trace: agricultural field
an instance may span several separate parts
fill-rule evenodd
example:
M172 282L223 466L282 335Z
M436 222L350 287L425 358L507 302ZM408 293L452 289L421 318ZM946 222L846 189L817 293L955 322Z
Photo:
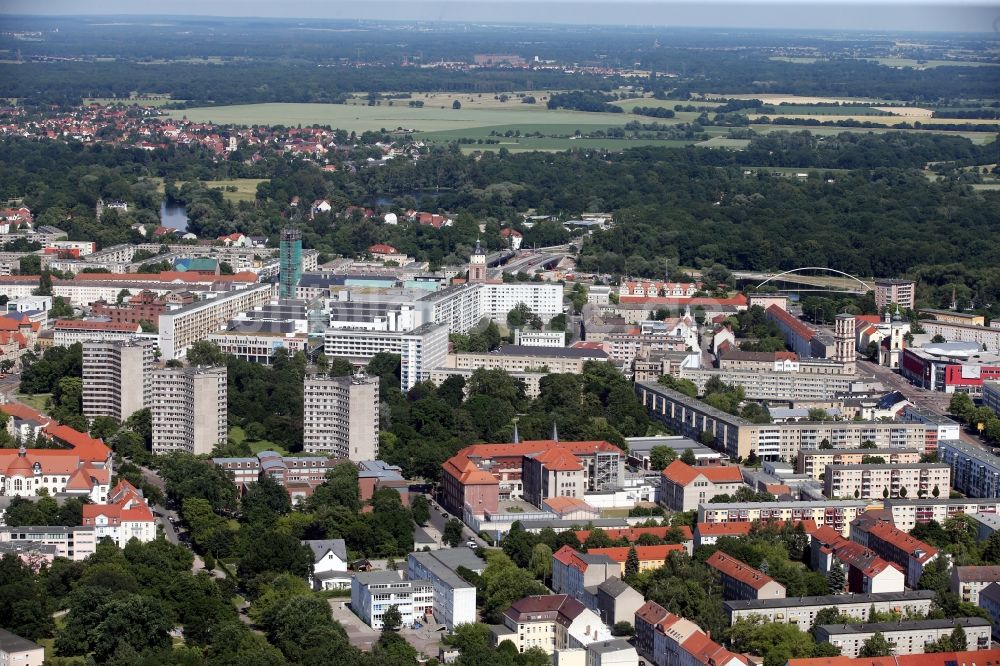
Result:
M795 114L778 111L772 114L748 114L748 118L753 121L763 118L784 118L810 120L817 120L821 122L853 119L863 122L870 122L885 125L889 127L896 124L906 122L919 122L923 125L994 125L998 121L994 119L963 119L935 118L923 116L879 115L874 116L861 113L830 114L826 113Z
M828 105L818 106L796 105L786 104L774 106L775 115L828 115L851 116L879 116L892 115L892 111L884 110L892 107L881 107Z

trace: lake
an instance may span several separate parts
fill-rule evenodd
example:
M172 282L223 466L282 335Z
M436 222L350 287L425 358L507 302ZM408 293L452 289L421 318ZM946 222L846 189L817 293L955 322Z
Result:
M182 231L186 230L188 222L188 218L186 212L186 207L182 205L169 204L165 200L161 205L159 213L162 226L168 227Z

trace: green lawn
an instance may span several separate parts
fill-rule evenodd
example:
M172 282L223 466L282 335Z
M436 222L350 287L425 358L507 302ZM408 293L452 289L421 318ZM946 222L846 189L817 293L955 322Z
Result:
M252 201L256 199L257 185L262 182L266 182L269 179L241 178L234 179L201 181L208 187L214 189L222 189L224 199L234 203L241 201ZM227 191L227 187L235 187L237 191Z
M17 393L16 396L17 400L39 411L45 411L46 403L52 395L49 393L42 393L31 395Z
M256 454L262 451L269 450L274 451L284 456L289 455L288 451L282 447L268 440L261 440L257 441L247 442L252 453ZM232 426L229 431L228 437L237 444L243 443L246 439L246 434L243 428L239 426Z

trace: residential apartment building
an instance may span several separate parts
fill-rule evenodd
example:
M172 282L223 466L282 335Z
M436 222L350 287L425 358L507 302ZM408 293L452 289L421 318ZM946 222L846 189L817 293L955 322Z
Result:
M104 538L109 538L120 548L124 548L130 540L135 539L144 543L154 540L157 535L155 521L149 506L143 498L142 493L127 481L121 481L109 494L108 503L96 505L84 504L82 518L83 526L94 529L95 540L99 541Z
M596 613L577 600L564 594L529 596L514 602L502 615L503 624L489 626L494 646L498 645L505 640L510 640L521 652L537 646L549 654L566 649L585 648L592 643L611 640L610 630Z
M1000 566L953 566L951 573L950 590L960 596L963 601L976 605L980 605L980 593L988 586L993 583L1000 583Z
M141 327L137 324L114 323L104 321L82 320L56 320L52 328L53 332L53 346L69 346L78 342L82 343L88 341L126 341L138 337L143 337Z
M307 376L304 382L303 450L312 453L321 453L354 461L378 459L379 417L379 378L358 375L347 377Z
M603 554L582 553L567 545L557 550L552 557L552 588L554 592L567 595L580 601L590 608L595 608L594 589L611 577L620 575L620 564Z
M984 381L982 389L982 401L983 405L989 408L1000 416L1000 381Z
M227 369L223 367L187 367L183 368L163 368L152 372L150 405L152 418L153 452L159 454L181 451L201 455L210 453L217 444L226 442L228 434L228 397Z
M584 364L588 361L608 361L608 354L600 349L572 347L562 348L548 348L510 345L505 345L494 351L487 353L462 352L447 355L446 367L463 370L488 369L500 369L510 372L520 372L537 371L541 368L547 368L549 373L565 373L578 374L582 373Z
M119 293L124 289L135 295L146 290L160 297L179 290L188 290L207 298L254 285L258 279L253 273L241 273L234 275L205 276L192 272L169 271L158 273L129 273L79 274L70 279L53 279L53 296L62 297L75 305L88 305L97 301L116 302Z
M987 449L972 445L957 439L939 442L939 453L941 461L951 468L952 484L955 489L971 498L1000 498L1000 457L995 456Z
M0 544L35 544L54 547L55 556L69 559L75 561L82 561L96 552L96 542L94 527L82 526L20 526L18 527L0 527Z
M891 305L896 305L903 309L914 309L915 283L909 280L884 278L875 280L874 294L876 307L880 311Z
M675 460L661 473L659 503L674 511L688 511L696 509L699 504L709 502L717 496L725 494L729 495L745 485L740 468L736 466L720 466L693 467L680 460Z
M156 340L133 339L110 341L87 341L83 343L82 362L82 406L86 417L109 416L123 422L136 412L148 406L151 377L155 361Z
M893 524L901 530L910 531L919 523L925 523L933 520L942 524L947 518L960 514L970 515L979 513L994 514L1000 513L1000 499L986 499L964 498L954 499L932 498L922 499L890 499L883 502L884 506L891 514Z
M893 647L893 655L924 654L927 645L951 634L956 627L962 627L966 634L968 650L984 650L990 646L991 622L981 618L955 618L951 619L909 621L882 623L822 625L816 628L816 639L820 642L828 642L841 649L841 655L848 657L857 657L865 642L877 633L881 633Z
M441 324L427 323L406 332L353 330L328 328L324 335L324 354L329 357L344 357L355 363L365 363L380 351L401 355L401 388L408 390L418 383L429 379L432 369L446 365L449 328Z
M843 465L854 466L862 464L865 457L872 456L878 456L884 459L889 465L911 465L919 462L921 455L921 451L914 449L897 449L893 448L874 451L870 449L801 449L796 458L796 473L807 475L822 482L826 477L826 470L831 465Z
M836 608L839 613L863 621L867 620L872 607L878 613L897 612L904 615L913 614L925 615L931 610L936 592L929 590L906 591L867 594L827 595L823 596L768 599L734 600L724 601L723 607L727 614L731 625L742 619L759 616L766 622L794 623L803 631L809 631L820 611L827 608Z
M995 640L1000 634L1000 583L992 583L980 591L979 596L979 606L985 610L993 622L993 633Z
M389 608L395 606L402 616L402 626L412 627L415 622L423 622L432 614L434 606L434 589L431 583L425 580L403 580L396 571L357 572L351 582L351 608L367 625L376 630L383 630L383 616Z
M539 372L508 372L512 378L523 386L525 396L530 399L537 398L540 394L540 381L549 373ZM476 370L471 368L461 369L438 367L431 370L429 380L437 386L439 386L450 377L455 376L461 377L467 381Z
M476 601L476 587L457 574L457 569L461 566L480 575L485 567L485 562L469 549L462 547L460 548L441 549L433 552L417 552L409 554L407 562L407 575L410 580L427 580L433 588L433 606L435 618L447 626L450 632L458 625L477 622Z
M835 530L825 526L818 529L811 535L810 546L811 567L827 576L833 566L842 565L846 573L846 589L838 592L846 591L854 594L865 594L902 592L905 588L905 569L881 557L874 551L861 544L848 540Z
M837 464L827 466L825 472L824 495L834 498L877 500L889 497L920 497L950 493L950 466L939 463L927 463L857 464L851 465Z
M601 556L606 557L617 564L619 569L616 575L621 578L625 577L628 557L633 548L638 559L638 569L640 573L662 567L669 556L673 553L687 553L687 547L683 544L644 545L620 546L588 549L588 555Z
M1000 328L992 326L988 327L931 320L922 320L921 325L929 336L940 335L950 342L964 342L977 344L980 349L995 353L1000 353Z
M668 612L661 606L649 600L635 612L634 622L636 650L646 661L654 666L745 666L749 663L746 657L730 652L715 642L694 623L686 619Z
M851 527L851 539L870 549L881 557L899 566L906 576L906 584L915 590L925 569L938 555L937 549L912 536L886 521L867 519L863 517L854 522Z
M748 370L681 367L677 374L679 378L693 381L701 394L704 392L706 384L715 377L725 383L743 386L747 400L786 401L792 396L799 400L827 400L839 394L850 393L853 386L865 378L857 375L840 373L840 365L824 361L823 365L836 371L825 373L807 373L800 370L792 372L769 370Z
M785 597L785 587L762 572L721 551L716 551L705 561L706 565L718 572L722 585L724 599L760 599L781 598Z
M801 521L812 520L818 526L828 525L845 536L849 535L850 524L858 515L867 509L869 502L858 500L791 501L779 500L775 502L701 504L698 508L698 522L711 524L722 523L766 521Z
M705 431L714 436L713 447L732 457L746 458L752 453L763 460L795 459L801 449L818 449L825 439L836 449L858 449L864 441L871 441L880 449L916 449L924 451L926 443L926 426L921 423L850 421L796 422L776 424L755 424L746 419L718 410L699 400L655 383L636 381L635 390L651 417L661 422L679 434L698 440Z
M183 357L194 342L207 339L209 335L225 330L229 321L238 314L266 304L272 299L272 285L252 285L241 289L217 295L213 298L199 301L161 314L158 319L159 345L164 361Z

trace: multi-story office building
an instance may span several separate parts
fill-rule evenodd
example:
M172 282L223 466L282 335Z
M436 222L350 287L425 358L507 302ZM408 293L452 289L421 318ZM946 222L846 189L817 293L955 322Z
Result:
M379 418L379 378L360 375L348 377L333 377L317 376L307 377L304 383L303 449L311 453L322 453L340 458L347 458L353 461L372 460L378 458Z
M711 501L717 495L730 494L745 486L740 468L736 466L715 466L693 467L679 460L675 460L661 473L659 502L674 511L687 511L696 509L699 504Z
M844 536L849 535L850 523L868 507L868 502L860 500L792 501L780 501L772 502L699 504L698 510L698 523L723 523L769 521L792 521L813 520L817 526L829 526L838 531Z
M549 373L568 373L581 374L586 361L607 361L609 357L603 350L583 347L549 348L508 345L504 345L495 351L487 353L464 352L447 355L447 367L464 370L487 369L500 369L510 372L525 372L547 367Z
M517 346L523 346L560 348L565 346L566 337L566 333L562 331L542 331L518 328L514 332L514 344Z
M296 289L303 272L302 255L302 239L300 230L289 228L281 230L279 249L279 296L285 298L294 298L296 294Z
M909 280L897 279L876 279L874 293L876 306L880 311L893 303L903 309L914 309L915 283Z
M169 360L183 357L194 342L206 339L213 333L226 330L228 322L238 314L266 304L271 300L272 289L270 285L257 285L221 294L212 299L201 300L174 310L167 311L159 316L159 344L163 360Z
M901 612L905 615L916 614L926 615L931 609L936 593L930 590L907 591L864 594L833 595L768 599L732 600L723 602L723 607L727 614L731 625L742 619L748 619L753 616L760 616L767 622L794 623L803 631L808 631L815 622L816 616L822 609L834 607L841 614L863 621L867 620L873 607L877 613Z
M396 571L358 572L353 578L351 586L351 609L367 624L375 630L382 630L384 613L391 607L395 606L402 616L402 624L406 627L412 626L414 622L423 621L434 611L434 589L432 584L425 580L403 580Z
M969 515L982 513L989 514L995 514L1000 513L1000 499L980 499L968 498L954 499L932 498L922 499L888 499L883 502L886 509L890 511L894 526L905 531L911 531L918 523L926 523L932 520L940 524L949 518L961 514Z
M948 440L939 443L940 460L951 468L953 488L971 498L1000 498L1000 459L988 450L957 440Z
M826 469L832 465L860 465L866 456L880 456L890 465L905 465L918 463L922 452L915 449L884 449L876 451L869 449L801 449L796 459L796 472L808 475L817 480L823 481L826 477Z
M355 363L365 363L378 353L383 352L401 355L401 385L404 390L408 390L421 381L428 380L433 369L444 366L447 355L449 330L447 325L428 323L406 332L337 329L329 328L324 335L324 354L329 357L344 357Z
M934 496L947 495L950 491L950 466L940 463L917 463L905 464L888 462L884 464L835 464L826 467L825 475L824 494L828 497L835 498L876 500L885 498Z
M36 544L53 547L56 556L65 558L75 561L81 561L94 554L96 550L96 541L94 527L78 526L21 526L17 527L0 527L0 544L10 543L15 544Z
M957 626L963 627L968 642L966 650L983 650L990 646L991 622L981 618L955 618L950 619L923 620L881 623L822 625L816 628L816 639L820 642L828 642L841 649L841 655L848 657L857 657L865 642L879 632L892 646L894 655L924 654L927 645L951 634Z
M79 320L57 320L53 326L53 346L68 346L78 342L82 343L90 340L108 342L129 340L133 338L142 336L141 327L137 324L116 323L101 321Z
M129 340L111 341L88 341L83 343L82 380L83 386L82 400L83 412L86 417L109 416L123 422L137 411L147 407L150 394L150 380L155 361L156 341L134 338Z
M153 452L159 454L180 451L201 455L210 453L217 444L226 442L228 433L227 402L227 368L188 367L184 368L166 368L154 371L152 375L151 407L153 435Z
M233 355L242 360L254 363L269 365L276 351L283 348L291 355L306 351L308 347L308 337L307 333L259 332L248 332L231 330L209 335L207 339L218 346L223 354Z
M434 616L452 630L458 625L477 622L476 587L455 573L459 567L464 567L478 574L485 568L485 562L469 549L459 548L444 549L432 552L409 553L407 575L412 580L426 580L432 585L434 592Z
M713 447L735 458L747 458L751 453L764 460L795 459L801 449L819 449L824 440L836 449L858 449L863 442L870 441L879 449L926 449L926 425L920 423L908 423L873 421L835 421L758 424L715 408L699 400L652 382L635 382L635 390L652 418L659 420L677 433L698 440L704 431L714 435Z

